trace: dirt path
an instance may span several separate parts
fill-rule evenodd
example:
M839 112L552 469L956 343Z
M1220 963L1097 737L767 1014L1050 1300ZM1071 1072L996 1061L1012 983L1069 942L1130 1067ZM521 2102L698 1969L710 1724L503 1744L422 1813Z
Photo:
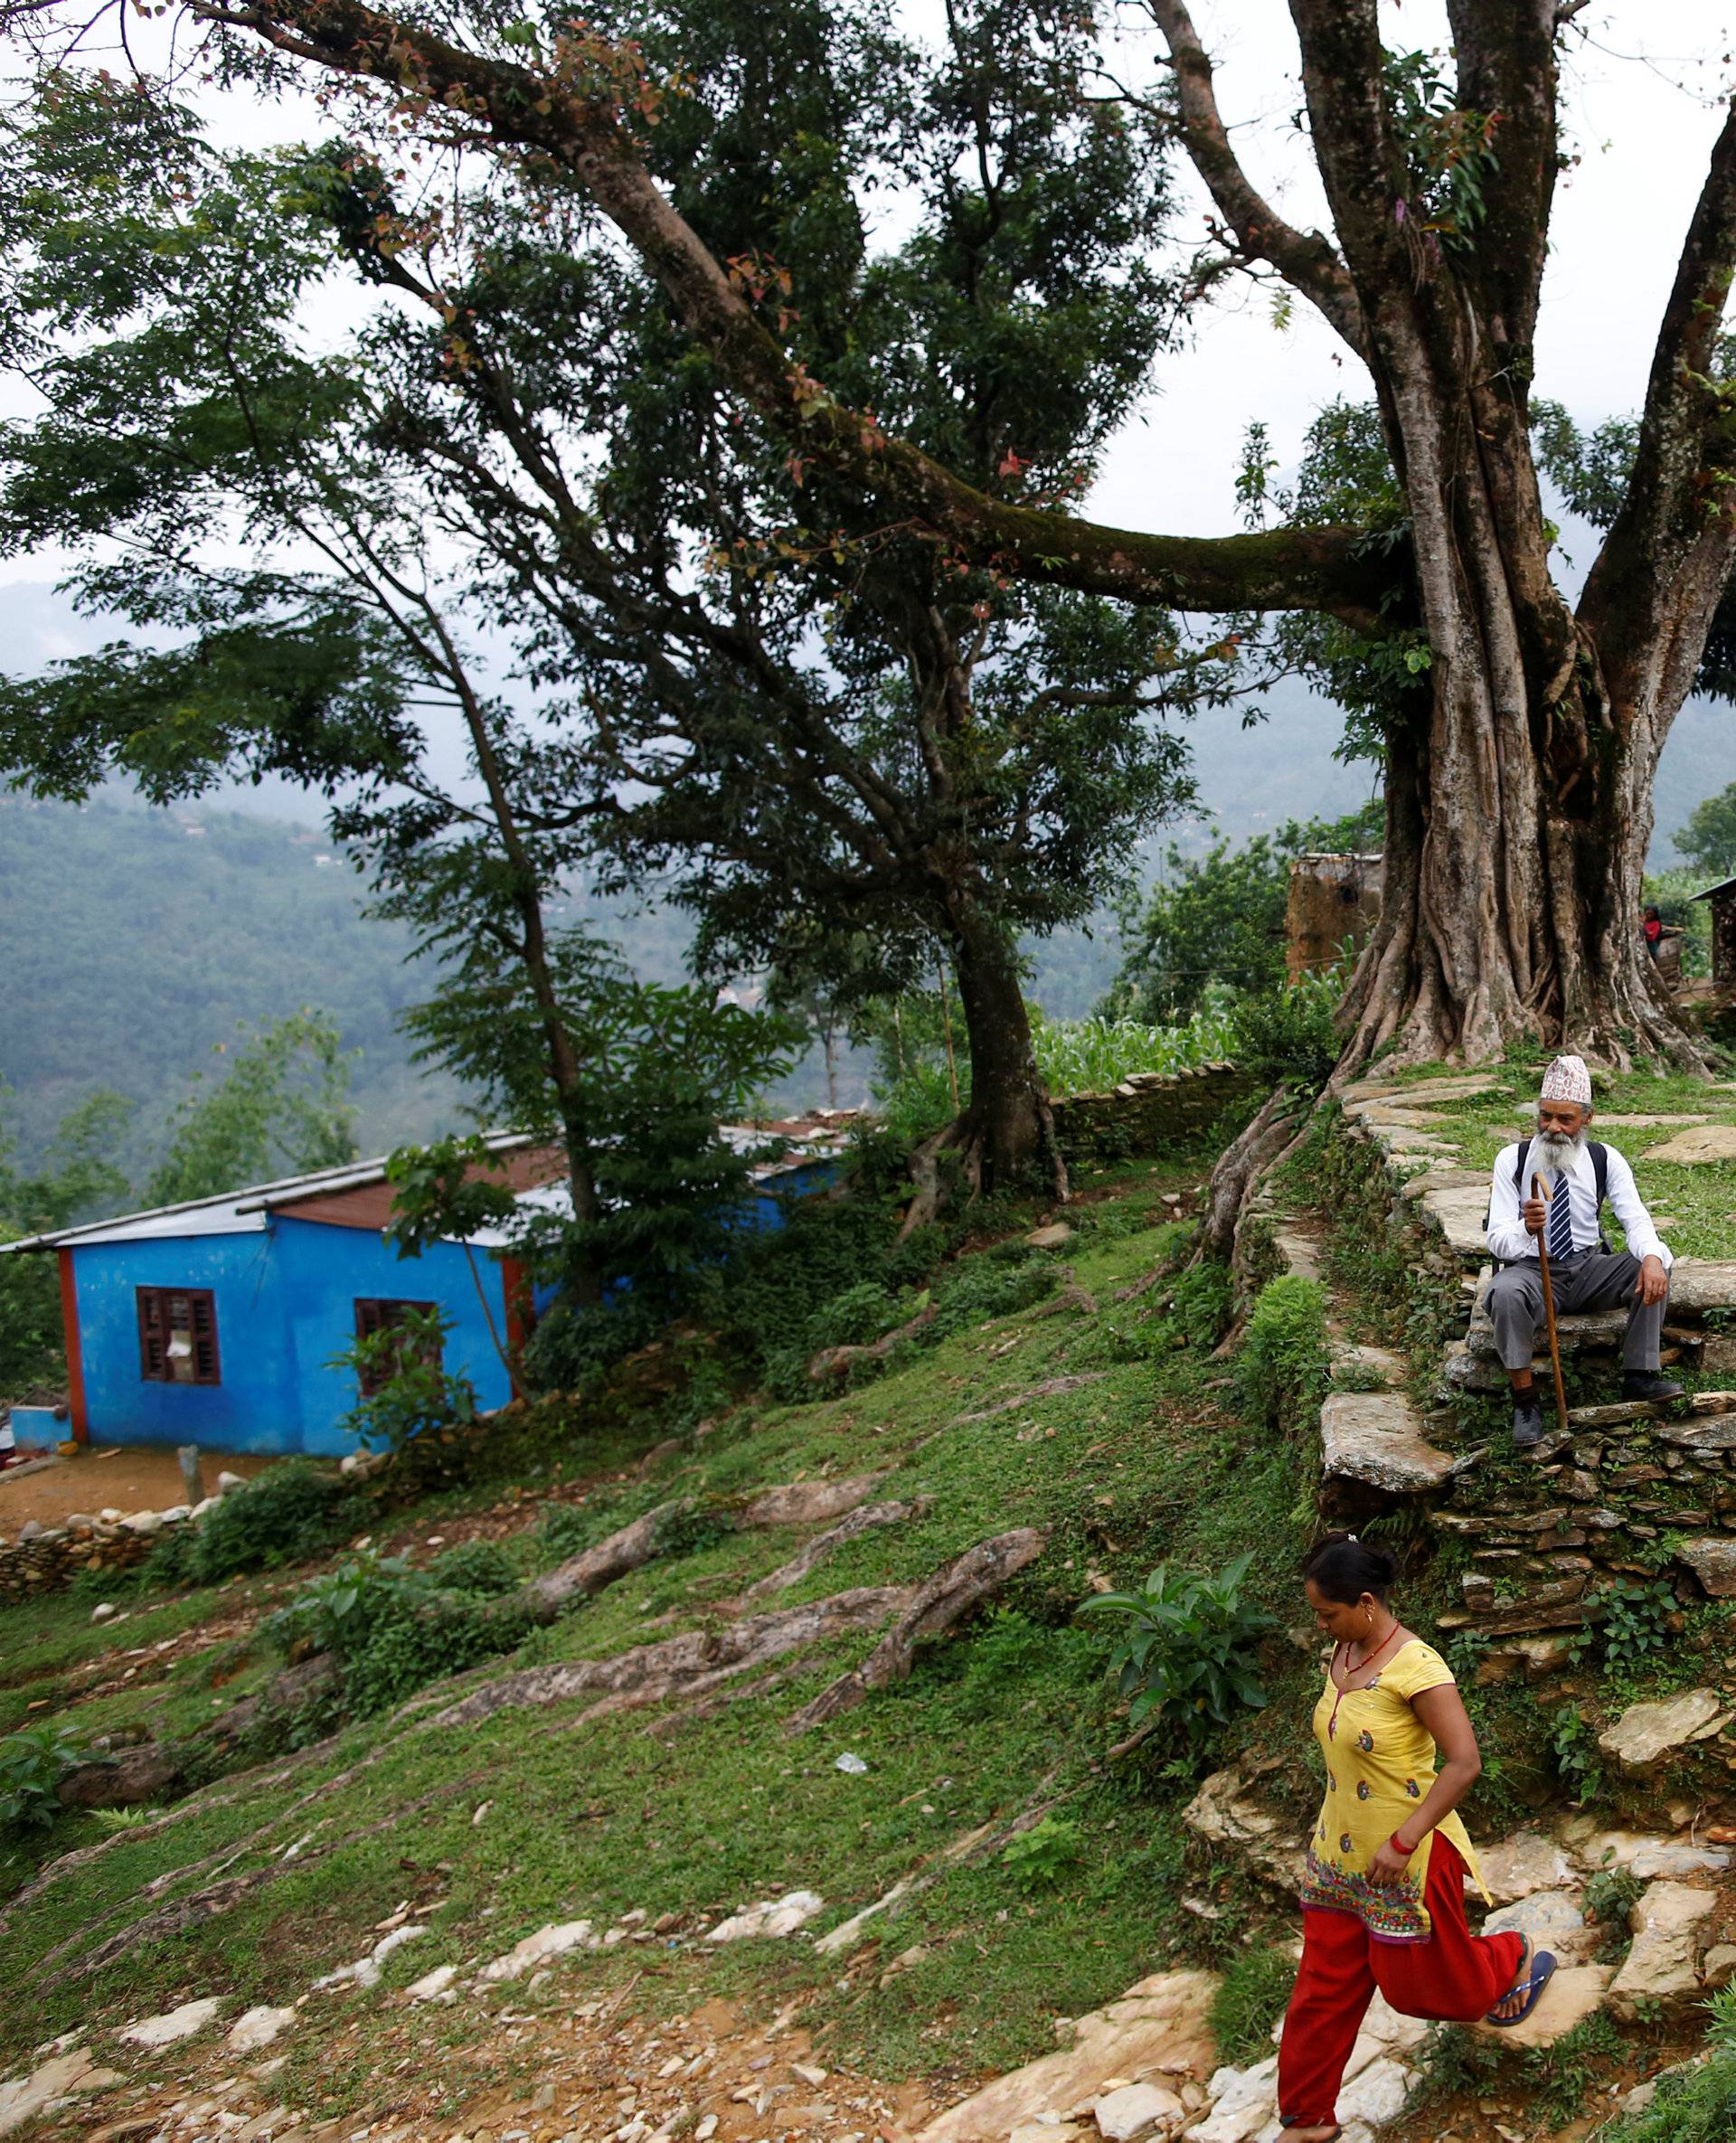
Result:
M173 1507L184 1502L185 1492L177 1456L172 1447L105 1445L83 1448L73 1456L48 1465L0 1471L0 1538L13 1538L27 1519L52 1527L77 1512L96 1515L107 1507L125 1512ZM218 1474L225 1469L250 1479L276 1461L272 1455L204 1451L200 1463L207 1494L215 1487Z

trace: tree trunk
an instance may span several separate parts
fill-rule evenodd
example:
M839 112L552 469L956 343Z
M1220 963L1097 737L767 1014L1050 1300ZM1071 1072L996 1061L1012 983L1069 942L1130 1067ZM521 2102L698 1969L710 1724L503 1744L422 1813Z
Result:
M1028 1011L1024 998L1014 949L1002 931L986 920L971 917L958 932L955 950L960 1002L967 1036L972 1096L958 1122L967 1128L963 1143L975 1156L976 1187L985 1193L1011 1186L1039 1174L1058 1199L1068 1197L1067 1172L1056 1144L1052 1114L1037 1066Z

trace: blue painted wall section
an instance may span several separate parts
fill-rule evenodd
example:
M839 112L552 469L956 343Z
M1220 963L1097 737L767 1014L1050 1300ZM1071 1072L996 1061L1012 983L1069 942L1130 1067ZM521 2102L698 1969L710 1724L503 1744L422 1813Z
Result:
M418 1260L401 1260L372 1232L277 1217L264 1232L138 1240L75 1248L72 1251L91 1442L187 1443L231 1451L344 1453L355 1445L338 1423L355 1401L354 1378L328 1364L354 1337L354 1298L363 1297L433 1300L454 1320L444 1358L449 1371L469 1376L484 1409L505 1403L510 1391L462 1246L438 1244ZM154 1383L141 1377L135 1289L141 1286L210 1289L214 1296L222 1382L215 1386ZM498 1263L478 1252L476 1264L498 1329L505 1330L504 1276Z

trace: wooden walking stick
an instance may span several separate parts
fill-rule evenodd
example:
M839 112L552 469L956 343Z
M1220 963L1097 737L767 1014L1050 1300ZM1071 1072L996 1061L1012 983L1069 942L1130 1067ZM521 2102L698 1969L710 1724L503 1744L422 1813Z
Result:
M1558 1424L1563 1430L1568 1428L1567 1411L1562 1377L1558 1331L1547 1246L1547 1212L1544 1232L1537 1238L1547 1333L1558 1411ZM1547 1209L1551 1195L1543 1186L1541 1175L1533 1172L1532 1182L1532 1195L1543 1201Z

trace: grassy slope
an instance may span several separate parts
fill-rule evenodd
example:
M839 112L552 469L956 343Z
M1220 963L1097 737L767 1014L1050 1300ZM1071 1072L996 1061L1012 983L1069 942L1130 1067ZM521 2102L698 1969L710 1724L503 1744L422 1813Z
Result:
M828 1402L736 1414L646 1481L597 1492L599 1529L668 1496L885 1468L884 1496L930 1499L925 1517L850 1543L783 1600L921 1577L976 1540L1021 1523L1048 1530L1048 1551L964 1637L924 1654L910 1682L801 1739L788 1739L783 1722L873 1642L858 1636L802 1657L788 1683L686 1725L646 1711L575 1727L576 1704L500 1713L477 1731L392 1731L381 1720L356 1724L280 1784L267 1771L169 1830L124 1842L22 1910L5 1934L14 1976L0 2028L14 2053L91 2016L118 2022L209 1990L279 2003L369 1945L373 1926L407 1898L434 1931L390 1961L388 1987L448 1961L487 1958L546 1920L722 1911L797 1886L821 1891L832 1925L979 1825L1055 1798L1074 1856L1054 1887L1033 1894L998 1857L951 1865L887 1927L874 1968L844 1974L804 1945L674 1946L606 1953L581 1967L603 1988L637 1971L675 2006L750 1984L761 1999L819 1986L807 2021L845 2053L894 2073L1005 2065L1052 2044L1050 2019L1107 1999L1201 1931L1181 1907L1184 1779L1160 1777L1156 1759L1098 1768L1116 1733L1102 1637L1071 1622L1095 1571L1128 1578L1167 1554L1216 1565L1249 1545L1260 1550L1260 1591L1290 1620L1289 1573L1305 1524L1292 1449L1237 1421L1223 1378L1197 1354L1106 1301L1100 1317L1017 1315L965 1332L874 1385ZM796 1535L738 1534L647 1566L494 1667L610 1653L716 1616L722 1601L794 1552ZM90 1628L89 1600L49 1601L9 1616L3 1703L61 1702L89 1667L218 1616L230 1627L288 1588L286 1574L137 1612L117 1631ZM32 1968L78 1923L105 1932L136 1914L139 1890L163 1877L171 1898L203 1881L173 1872L231 1849L267 1826L234 1865L250 1870L305 1834L336 1848L199 1928L132 1950L90 1981L46 1985ZM162 1735L249 1689L270 1662L230 1637L137 1694L141 1673L67 1713L82 1732L143 1717ZM1104 1297L1152 1262L1155 1194L1200 1172L1185 1164L1129 1174L1066 1253L1080 1282ZM367 1996L320 1997L368 2020L347 2067L303 2037L283 2081L290 2102L350 2101L402 2024ZM957 1420L1052 1376L1087 1373L1100 1381L981 1423ZM1227 1908L1211 1938L1236 1949L1245 1911L1231 1878L1194 1870ZM288 1802L367 1757L374 1760L331 1798L295 1812ZM449 1497L412 1517L417 1534L439 1534L465 1499ZM106 1818L63 1821L55 1848L94 1840ZM920 1944L930 1954L881 1987L884 1960ZM353 1835L432 1793L440 1797L366 1839ZM441 2030L463 2040L478 2024L463 2010L442 2012ZM1303 1669L1300 1655L1279 1640L1272 1662L1279 1676ZM37 1855L25 1848L0 1874L10 1892ZM867 1761L865 1777L835 1768L845 1750Z

